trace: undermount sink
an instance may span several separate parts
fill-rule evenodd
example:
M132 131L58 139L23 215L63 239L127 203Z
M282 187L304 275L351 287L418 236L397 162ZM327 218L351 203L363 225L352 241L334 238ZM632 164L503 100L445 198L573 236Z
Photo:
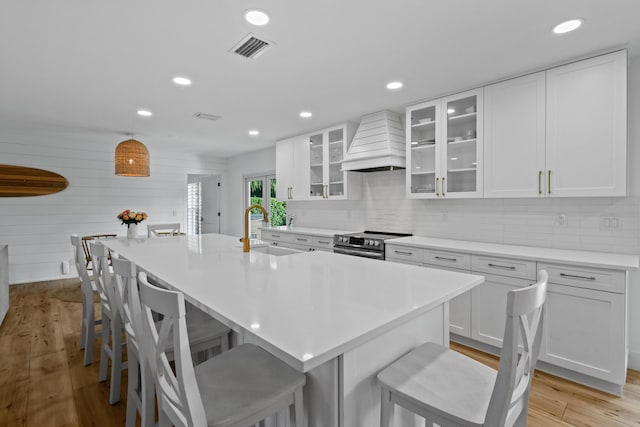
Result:
M269 255L280 256L290 255L295 254L302 253L304 252L293 249L286 248L271 245L267 246L254 247L250 249L252 251L264 253Z

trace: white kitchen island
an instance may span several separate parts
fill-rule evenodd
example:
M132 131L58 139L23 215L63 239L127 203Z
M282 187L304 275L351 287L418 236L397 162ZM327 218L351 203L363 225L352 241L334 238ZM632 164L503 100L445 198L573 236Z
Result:
M448 345L449 300L482 283L483 276L410 266L324 252L301 253L287 256L275 256L255 251L244 253L236 237L207 234L200 236L185 236L150 239L116 239L103 242L112 250L134 262L160 284L183 292L187 300L227 325L238 334L239 342L255 342L295 368L306 373L305 404L309 426L377 426L379 414L379 386L375 376L382 368L422 342L431 341ZM413 425L414 419L401 411L397 411L398 425Z

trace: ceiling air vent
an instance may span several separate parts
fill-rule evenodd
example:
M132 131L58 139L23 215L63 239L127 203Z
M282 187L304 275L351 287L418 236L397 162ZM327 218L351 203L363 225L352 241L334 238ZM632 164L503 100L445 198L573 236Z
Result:
M199 112L197 112L193 114L193 117L203 119L214 121L215 121L221 118L221 116L218 116L210 114Z
M229 51L237 54L243 57L252 59L262 54L271 44L270 42L263 39L261 39L250 33L234 46Z

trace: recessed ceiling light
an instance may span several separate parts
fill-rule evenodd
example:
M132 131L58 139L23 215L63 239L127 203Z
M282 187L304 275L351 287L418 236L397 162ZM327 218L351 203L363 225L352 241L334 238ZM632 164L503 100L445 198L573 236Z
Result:
M584 21L582 19L578 18L574 19L568 20L557 25L553 29L554 34L564 34L575 30L581 26Z
M178 85L184 86L188 86L192 84L191 80L185 77L180 77L178 76L173 78L173 82Z
M403 87L403 83L398 81L393 81L395 82L391 82L386 85L387 89L392 89L390 90L397 89L398 89Z
M450 114L451 114L455 113L455 109L451 108L449 108L448 110L447 108L447 113Z
M307 111L303 111L299 113L300 117L307 118L312 117L312 113Z
M418 145L418 142L414 141L412 141L411 144L414 145Z
M258 135L261 133L257 130L251 130L247 133L249 133L249 135L254 135L252 136Z
M152 112L147 110L141 110L143 109L137 111L137 113L138 115L147 117L152 116Z
M256 9L252 9L246 11L244 15L246 20L252 25L261 26L266 25L270 19L267 13L264 11Z

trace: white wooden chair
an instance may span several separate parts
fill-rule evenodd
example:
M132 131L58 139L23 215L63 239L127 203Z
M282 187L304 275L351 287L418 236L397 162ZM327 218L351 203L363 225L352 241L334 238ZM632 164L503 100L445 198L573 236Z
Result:
M128 381L126 419L126 427L134 427L136 423L136 413L141 414L141 427L151 427L155 425L154 418L155 393L153 379L138 339L142 330L142 322L141 309L136 279L136 265L129 261L119 259L113 253L112 261L115 283L115 300L123 320L127 343L128 369Z
M115 302L114 291L114 285L109 270L109 251L101 242L90 242L90 249L94 275L94 279L101 303L102 319L102 337L99 374L99 382L107 381L108 376L109 363L111 359L111 375L109 401L112 405L117 403L120 398L120 394L122 370L127 368L127 363L122 361L122 355L125 344L122 339L123 323Z
M180 234L180 223L169 223L165 224L147 224L148 233L148 237L171 236Z
M71 236L71 242L74 248L74 261L81 283L82 305L81 335L80 338L80 349L84 349L84 365L88 365L92 363L93 357L94 342L96 338L96 326L102 324L101 320L95 318L94 294L95 288L86 268L85 257L81 237L75 234Z
M430 426L434 423L443 426L485 426L489 427L526 426L527 422L529 392L541 342L543 309L545 302L548 276L545 270L539 272L539 281L532 286L508 292L507 307L507 318L498 371L454 351L434 343L424 343L377 374L382 386L381 409L381 427L389 427L394 413L394 405L398 405L425 418L425 426Z
M112 262L114 271L115 284L114 289L114 303L117 307L123 320L126 334L128 361L128 387L127 396L126 427L135 427L136 413L140 413L142 427L149 427L154 426L154 398L155 394L154 381L139 337L144 333L138 287L136 280L136 267L134 263L126 260L118 259L117 255L113 254ZM187 315L187 333L194 336L194 343L191 347L191 353L206 352L213 355L212 348L219 347L221 352L228 350L229 328L194 307ZM173 349L169 346L168 351L171 361L173 356Z
M242 344L193 368L190 352L183 350L188 347L189 338L186 326L184 297L182 293L156 288L148 283L143 273L139 273L143 321L145 330L144 343L146 353L149 357L149 364L154 375L158 399L160 426L201 427L205 426L226 427L248 427L284 409L289 409L291 423L297 427L304 427L303 418L302 389L306 380L304 374L295 370L254 344ZM175 349L175 374L170 365L167 353L168 348ZM157 329L153 317L154 312L162 315L161 328Z

